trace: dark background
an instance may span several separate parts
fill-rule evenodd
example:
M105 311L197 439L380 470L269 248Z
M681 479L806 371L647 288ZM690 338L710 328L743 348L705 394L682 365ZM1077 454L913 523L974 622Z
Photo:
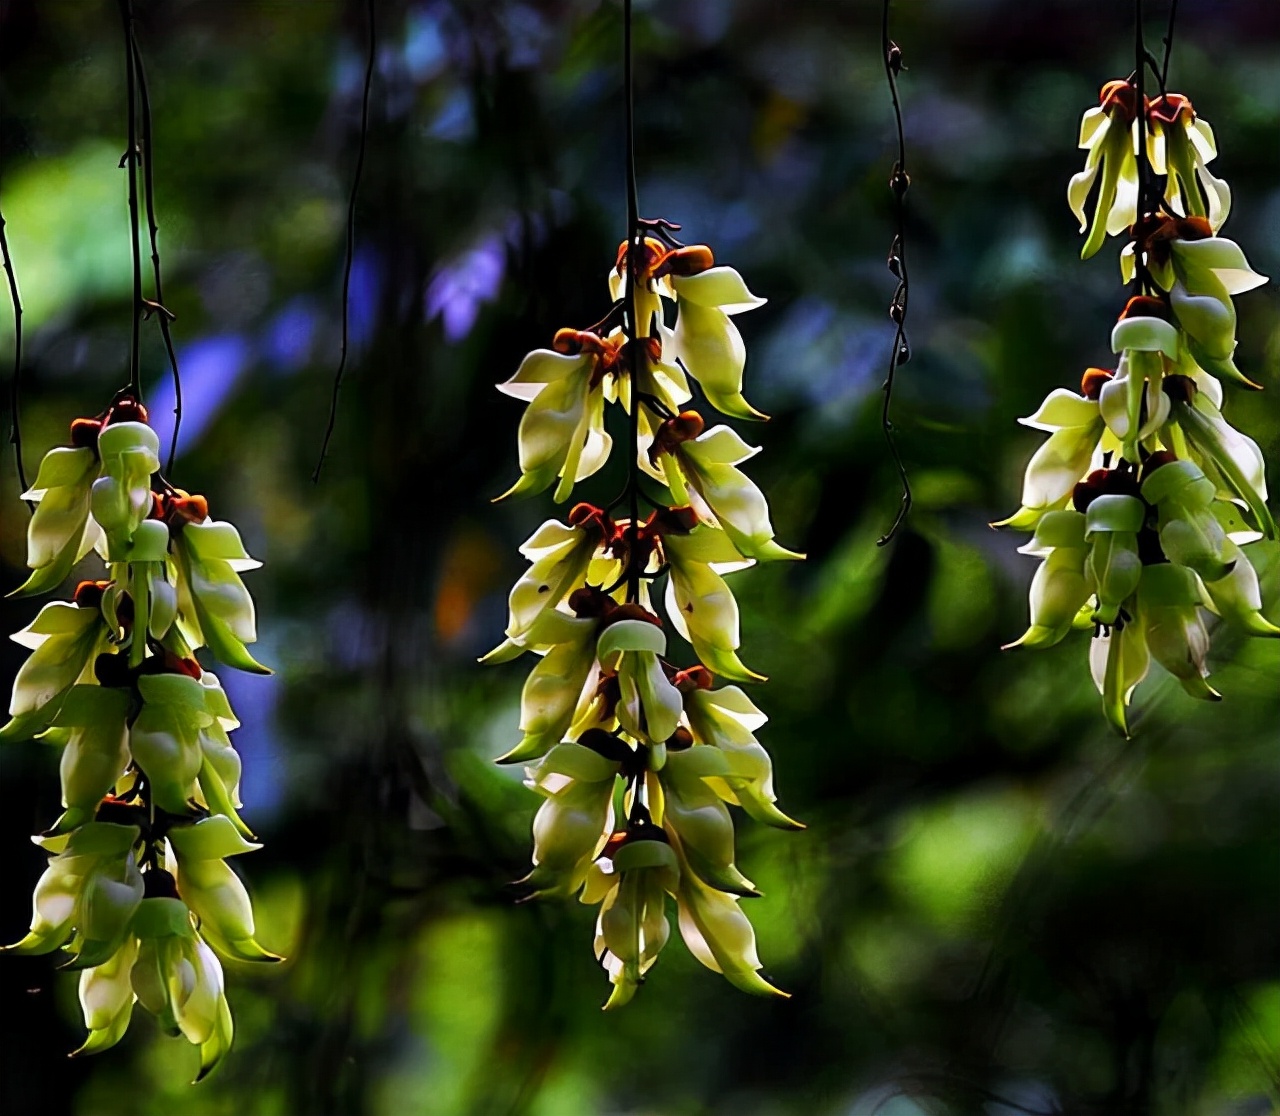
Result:
M507 507L487 503L514 479L518 404L494 392L526 351L604 313L604 277L625 227L618 3L378 0L379 46L351 296L353 353L331 456L319 486L310 485L338 355L344 216L358 139L365 27L361 3L137 0L138 35L151 80L161 241L188 403L175 483L204 493L267 566L251 576L271 678L229 678L245 763L245 815L267 844L243 862L267 945L291 956L284 968L228 972L237 1045L213 1079L190 1089L195 1054L138 1013L126 1041L109 1055L67 1063L81 1036L74 982L48 959L0 958L0 1112L350 1116L367 1114L789 1114L1150 1113L1255 1116L1280 1109L1280 646L1216 633L1212 661L1223 704L1198 706L1157 670L1138 691L1135 739L1125 744L1105 728L1080 635L1045 653L999 653L1023 628L1032 561L985 524L1015 509L1021 470L1040 437L1013 420L1108 356L1109 327L1121 303L1115 241L1085 264L1065 197L1079 119L1102 83L1131 70L1131 5L1110 0L918 0L895 11L911 168L912 347L895 407L918 505L893 546L875 548L898 498L877 415L888 342L891 122L872 0L668 0L637 4L637 104L641 213L678 221L771 301L739 321L749 344L747 395L775 419L741 432L765 451L749 468L770 496L780 540L811 559L737 574L746 661L772 678L758 691L784 809L810 824L798 835L740 825L740 863L766 893L750 905L768 974L794 998L774 1003L744 997L672 943L634 1004L602 1017L607 982L591 957L592 913L574 902L516 906L506 883L525 872L535 797L490 760L513 745L523 664L481 669L474 659L500 639L507 588L523 567L514 547L553 509L547 497ZM75 415L96 413L126 378L129 310L122 43L113 3L0 0L0 196L27 309L24 416L29 473ZM1182 0L1170 79L1215 127L1235 203L1227 229L1263 273L1280 269L1280 8L1264 0ZM27 839L57 816L56 755L32 742L2 751L0 938L20 938L43 856ZM1240 366L1274 390L1250 396L1228 387L1227 415L1274 459L1280 446L1276 288L1240 298ZM24 514L8 456L0 459L3 587L22 579ZM172 400L157 330L144 326L143 378L161 430ZM1277 548L1253 547L1276 620ZM35 601L0 607L6 632L30 621ZM621 474L605 473L582 491L607 501ZM24 652L6 643L0 673L7 685ZM1168 8L1148 0L1155 49Z

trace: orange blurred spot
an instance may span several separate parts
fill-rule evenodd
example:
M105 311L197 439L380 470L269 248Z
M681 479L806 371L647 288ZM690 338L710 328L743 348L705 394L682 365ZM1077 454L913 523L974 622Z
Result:
M496 544L490 536L471 527L463 526L456 531L447 544L441 565L434 609L434 619L436 632L441 641L447 644L458 640L469 625L477 602L495 588L502 569L502 562Z

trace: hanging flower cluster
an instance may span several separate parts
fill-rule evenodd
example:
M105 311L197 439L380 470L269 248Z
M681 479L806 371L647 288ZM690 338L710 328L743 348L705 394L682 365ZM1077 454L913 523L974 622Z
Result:
M135 1001L200 1049L201 1077L215 1066L231 1045L232 1024L218 955L248 961L279 960L257 944L249 895L226 859L259 847L237 813L241 762L227 734L239 725L216 675L200 667L193 652L203 646L224 665L265 674L245 646L256 639L254 606L239 574L260 565L247 554L234 525L209 519L206 498L173 488L159 477L159 442L142 405L126 390L101 417L72 422L69 445L49 451L26 498L36 502L27 537L30 577L16 593L28 595L55 589L92 549L106 561L106 579L80 582L71 601L46 604L32 623L12 638L32 650L17 676L2 740L40 739L60 746L63 814L37 841L52 857L35 890L30 933L8 950L39 955L61 948L80 975L80 999L89 1036L77 1054L105 1050L124 1036Z
M1051 435L1026 467L1021 510L1001 524L1035 532L1022 552L1044 559L1031 585L1031 626L1013 646L1050 647L1074 628L1094 631L1090 665L1110 723L1127 735L1127 705L1154 658L1195 698L1220 699L1208 682L1206 611L1252 635L1280 636L1280 629L1262 617L1258 577L1243 547L1259 538L1277 539L1276 523L1268 509L1263 455L1254 440L1234 429L1222 415L1222 377L1256 388L1235 365L1236 319L1233 297L1264 283L1234 241L1217 234L1230 209L1230 189L1205 168L1216 152L1212 131L1180 94L1143 99L1133 83L1114 81L1102 89L1101 106L1085 113L1080 144L1089 150L1086 169L1071 180L1069 203L1090 233L1082 255L1094 254L1107 236L1128 229L1131 240L1121 253L1122 277L1135 288L1111 334L1114 369L1089 368L1078 393L1056 388L1025 424ZM1099 182L1091 227L1085 220L1085 205L1095 181ZM1147 180L1167 175L1163 191Z
M764 418L741 395L746 349L731 316L761 305L734 268L715 266L710 248L674 241L672 225L643 221L633 241L622 244L608 282L614 305L603 321L585 330L561 329L550 348L531 352L500 390L529 403L518 430L521 477L508 494L537 494L554 485L557 503L605 464L613 442L605 426L606 404L619 403L629 418L629 484L609 509L577 502L564 521L548 520L520 549L531 565L511 591L507 639L484 660L503 663L528 651L539 656L522 690L521 742L499 762L528 762L526 784L545 799L534 820L533 869L523 882L538 896L574 896L599 908L594 951L614 984L606 1009L628 1002L668 939L667 896L674 897L680 932L695 957L745 991L778 993L760 974L753 931L737 899L759 893L736 866L730 804L769 825L801 828L776 807L771 760L754 735L767 719L737 684L763 681L739 659L739 609L723 575L761 561L799 558L776 543L765 496L738 466L756 452L726 425L710 427L690 404L692 378L709 404L732 418ZM691 646L699 662L684 669L673 664L671 632ZM656 483L647 518L638 515L642 473ZM665 577L664 620L654 609L651 587ZM614 519L612 507L629 501L629 516Z

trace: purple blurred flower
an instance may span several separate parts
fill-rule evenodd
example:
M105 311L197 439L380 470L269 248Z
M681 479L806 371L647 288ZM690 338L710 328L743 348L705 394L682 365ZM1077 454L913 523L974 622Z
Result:
M350 341L355 348L361 348L370 340L375 327L382 280L378 258L371 249L357 249L352 264L348 310Z
M472 328L482 303L492 301L500 288L506 265L506 251L503 238L498 233L490 233L474 246L439 268L431 280L426 294L425 309L427 320L442 319L446 341L453 343L465 338Z
M418 82L425 82L435 77L448 63L448 49L438 16L431 9L418 7L407 12L404 48L404 62L412 79Z
M428 136L442 141L459 143L468 141L473 137L475 129L474 113L469 92L461 87L450 91L427 130Z
M281 688L280 676L276 675L248 675L232 670L219 671L218 677L242 722L232 738L243 762L240 792L246 811L261 819L277 811L284 799L286 778L285 759L272 726Z
M764 345L759 370L765 397L778 402L800 400L807 406L845 410L859 403L876 385L893 333L892 323L872 321L858 315L852 315L819 298L806 296L793 303Z
M296 372L307 363L311 356L318 324L318 312L309 298L298 297L287 303L267 324L261 336L260 347L263 356L276 371L288 373Z
M179 451L195 445L213 421L235 388L252 357L251 343L241 334L225 334L199 338L179 348L177 353L183 391L183 416L179 439ZM175 394L172 379L166 376L152 393L149 402L151 423L164 447L168 445L173 431Z

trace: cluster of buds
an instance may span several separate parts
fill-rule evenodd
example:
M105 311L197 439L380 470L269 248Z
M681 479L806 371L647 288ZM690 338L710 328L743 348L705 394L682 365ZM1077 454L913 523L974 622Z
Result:
M226 858L258 848L238 814L241 761L227 734L239 725L217 677L196 661L200 646L225 665L265 674L246 647L257 638L254 605L239 573L256 567L232 524L209 519L206 499L174 488L159 478L158 440L139 401L123 393L101 417L73 421L69 446L50 449L26 498L36 502L28 533L29 579L15 592L24 596L56 588L92 549L106 562L106 579L80 582L71 601L46 604L31 624L12 638L32 651L16 678L3 740L38 739L61 746L62 815L36 842L53 855L35 890L30 933L8 950L39 955L61 948L80 975L80 998L89 1037L78 1053L98 1052L120 1041L136 1002L200 1049L201 1077L216 1065L232 1043L232 1024L219 956L249 961L279 960L256 944L250 897Z
M613 441L605 428L605 403L620 402L630 422L629 469L629 518L615 519L610 508L577 502L564 522L548 520L520 549L531 565L512 590L506 638L484 661L505 662L529 651L540 657L523 687L520 728L524 737L500 762L526 762L526 785L545 799L534 819L533 869L522 882L533 896L574 896L599 909L594 951L614 985L606 1009L628 1002L669 937L667 897L673 897L684 942L700 961L749 993L778 994L760 974L754 933L737 900L759 893L736 866L732 804L766 825L801 828L776 807L771 760L754 735L767 718L736 684L764 680L740 661L739 608L723 575L760 561L799 558L776 543L765 496L737 466L756 452L726 425L708 426L689 405L692 378L709 404L732 418L764 418L741 395L746 349L731 316L761 305L734 269L716 265L707 246L682 246L671 235L676 227L655 220L622 245L608 281L614 305L603 321L587 330L560 330L551 349L531 352L501 390L529 403L519 428L521 478L509 493L537 493L555 484L557 502L604 465ZM670 631L690 645L699 662L681 669L668 659ZM643 476L654 491L646 519L637 514ZM650 598L659 578L667 579L662 620Z
M1136 286L1111 334L1115 369L1090 368L1083 376L1080 394L1057 388L1024 424L1051 434L1026 467L1021 510L1001 524L1035 532L1022 551L1044 559L1031 587L1031 627L1013 646L1055 645L1073 628L1093 630L1092 672L1110 722L1127 735L1127 705L1154 658L1194 697L1218 701L1208 677L1209 613L1250 635L1279 636L1280 628L1263 618L1258 576L1243 547L1257 539L1277 539L1276 524L1266 504L1265 462L1257 444L1223 417L1223 377L1256 388L1236 367L1236 295L1264 284L1235 242L1217 234L1229 208L1230 190L1204 168L1215 152L1212 132L1181 95L1169 94L1146 103L1148 168L1138 166L1136 90L1129 82L1110 82L1103 90L1101 107L1086 113L1081 144L1091 149L1086 170L1072 180L1069 200L1079 216L1101 162L1102 178L1086 256L1096 251L1106 233L1128 229L1131 239L1120 255L1123 278ZM1148 199L1141 198L1147 170L1154 177Z

